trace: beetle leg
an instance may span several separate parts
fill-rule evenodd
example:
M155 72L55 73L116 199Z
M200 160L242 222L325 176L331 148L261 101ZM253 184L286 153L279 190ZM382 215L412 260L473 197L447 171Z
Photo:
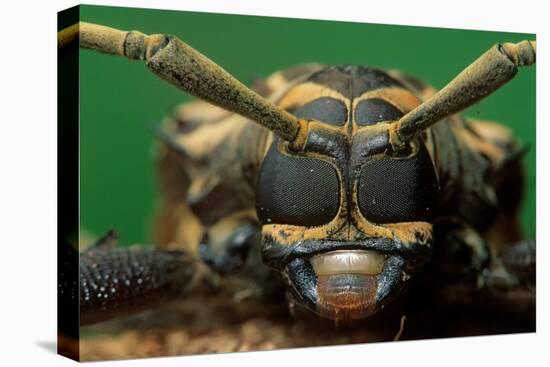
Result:
M535 275L536 265L536 248L534 240L524 240L505 247L498 255L493 263L492 268L485 272L483 281L485 286L497 288L505 288L534 287L536 283Z
M178 251L171 251L145 246L134 246L123 248L96 245L80 254L79 292L80 304L80 324L84 325L106 320L117 317L148 309L163 301L177 298L194 285L197 277L198 264L185 253Z
M490 266L491 258L491 252L488 244L477 231L464 223L450 222L436 226L436 238L439 238L438 242L435 247L434 257L440 274L444 274L446 281L452 281L456 280L477 282L478 277Z
M211 231L206 232L200 244L200 251L201 259L214 270L219 273L224 274L232 272L244 267L253 246L259 242L259 231L258 226L251 223L241 223L234 228L229 232L222 233L223 238L218 238L217 241L212 241Z
M495 247L488 244L478 232L465 224L452 222L444 225L444 229L439 228L436 236L440 238L435 255L439 273L444 275L446 281L454 282L454 281L466 283L470 282L478 288L512 288L520 286L530 286L535 284L536 253L534 240L528 240L520 241L511 245Z
M534 330L535 323L536 290L534 282L534 269L535 265L534 248L534 241L522 241L512 246L507 250L497 255L492 262L491 267L484 271L477 283L456 281L445 286L438 295L440 303L451 305L460 305L464 307L473 307L478 310L484 310L497 319L521 320L522 328L527 326L527 330Z
M199 247L200 258L211 269L221 275L230 274L249 280L241 283L234 294L234 300L238 302L247 299L265 300L269 297L278 293L282 285L279 279L275 278L271 269L263 263L261 253L261 236L260 229L253 211L243 210L231 214L223 218L211 226L207 228Z
M233 213L226 216L207 228L200 244L200 253L201 259L215 271L221 274L225 274L240 271L255 265L261 264L261 259L253 254L260 248L260 229L256 220L254 211L248 210L242 210Z

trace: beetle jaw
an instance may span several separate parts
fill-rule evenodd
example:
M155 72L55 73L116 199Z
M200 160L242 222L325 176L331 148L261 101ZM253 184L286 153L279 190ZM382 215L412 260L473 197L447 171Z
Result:
M397 296L407 283L408 279L417 272L432 258L432 242L431 231L426 232L426 236L417 236L415 242L408 236L401 241L396 238L377 237L351 241L295 238L289 236L285 238L274 236L264 227L262 256L264 262L275 270L285 278L292 304L311 311L324 318L344 322L368 317L385 307Z

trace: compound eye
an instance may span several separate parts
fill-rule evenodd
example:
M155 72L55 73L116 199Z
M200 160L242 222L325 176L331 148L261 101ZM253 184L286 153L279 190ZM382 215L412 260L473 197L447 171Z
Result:
M432 222L436 208L439 192L436 174L425 146L422 142L418 152L407 158L375 158L363 165L360 174L358 185L358 203L360 211L367 220L376 223L395 223L400 222L423 221Z
M256 208L259 219L264 224L286 224L304 226L316 226L328 223L335 217L339 209L340 193L340 187L336 169L328 162L313 158L289 155L279 152L277 145L280 140L276 139L269 150L261 168L256 195Z

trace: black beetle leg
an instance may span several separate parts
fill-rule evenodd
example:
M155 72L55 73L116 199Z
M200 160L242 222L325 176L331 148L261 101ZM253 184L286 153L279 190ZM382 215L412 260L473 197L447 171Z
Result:
M485 272L483 281L485 286L499 288L509 288L534 287L536 283L535 275L536 269L536 248L534 240L524 240L505 247L497 255L490 269Z
M479 276L489 268L492 261L490 248L488 243L484 240L480 234L467 224L460 222L450 221L441 224L436 228L438 241L435 245L434 259L439 274L445 278L445 282L451 282L456 281L465 282L476 282Z
M260 231L259 227L249 216L247 212L237 212L222 219L209 228L205 233L201 241L200 248L200 252L201 260L205 263L213 270L221 274L231 273L243 269L246 265L249 259L249 254L260 242Z
M234 213L225 217L207 229L200 243L200 259L213 273L207 273L220 275L231 274L248 279L234 294L233 298L235 302L240 302L246 299L266 300L270 297L279 294L282 290L284 285L279 277L275 276L271 269L263 264L261 250L261 234L259 225L249 213L245 211Z
M94 323L145 310L155 306L160 302L176 298L191 287L194 281L198 266L195 261L186 254L179 251L171 251L145 246L134 246L123 248L112 247L112 235L108 235L104 238L109 241L101 240L80 255L79 289L80 307L80 324L84 325Z
M526 319L530 326L534 321L535 299L536 292L535 281L535 274L536 258L534 241L520 241L503 249L492 256L490 263L478 276L476 281L469 279L456 279L446 284L441 293L441 302L448 304L461 304L465 306L474 305L491 311L498 310L503 315L515 315Z

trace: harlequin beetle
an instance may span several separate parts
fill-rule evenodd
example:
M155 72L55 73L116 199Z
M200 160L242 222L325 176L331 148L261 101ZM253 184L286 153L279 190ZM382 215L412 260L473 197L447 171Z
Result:
M81 22L58 33L60 50L77 43L84 48L144 61L151 71L184 91L203 99L180 106L157 131L162 144L158 157L163 206L158 215L155 236L156 247L115 248L111 234L80 255L79 295L82 325L145 309L160 299L173 298L213 277L241 274L259 285L260 290L272 281L283 280L291 311L303 310L337 322L350 322L372 315L395 299L406 284L428 265L434 264L443 280L457 278L477 289L508 289L534 283L535 246L533 241L522 241L516 220L508 221L507 228L495 227L500 216L516 218L521 186L521 147L506 128L492 122L466 119L455 113L486 97L514 77L519 67L535 64L535 42L505 43L492 47L439 92L409 75L362 66L325 66L311 64L280 71L255 85L254 91L244 86L219 66L174 36L146 35L136 31L126 32L98 25ZM486 232L502 231L507 234L492 243ZM60 279L60 288L69 283Z

